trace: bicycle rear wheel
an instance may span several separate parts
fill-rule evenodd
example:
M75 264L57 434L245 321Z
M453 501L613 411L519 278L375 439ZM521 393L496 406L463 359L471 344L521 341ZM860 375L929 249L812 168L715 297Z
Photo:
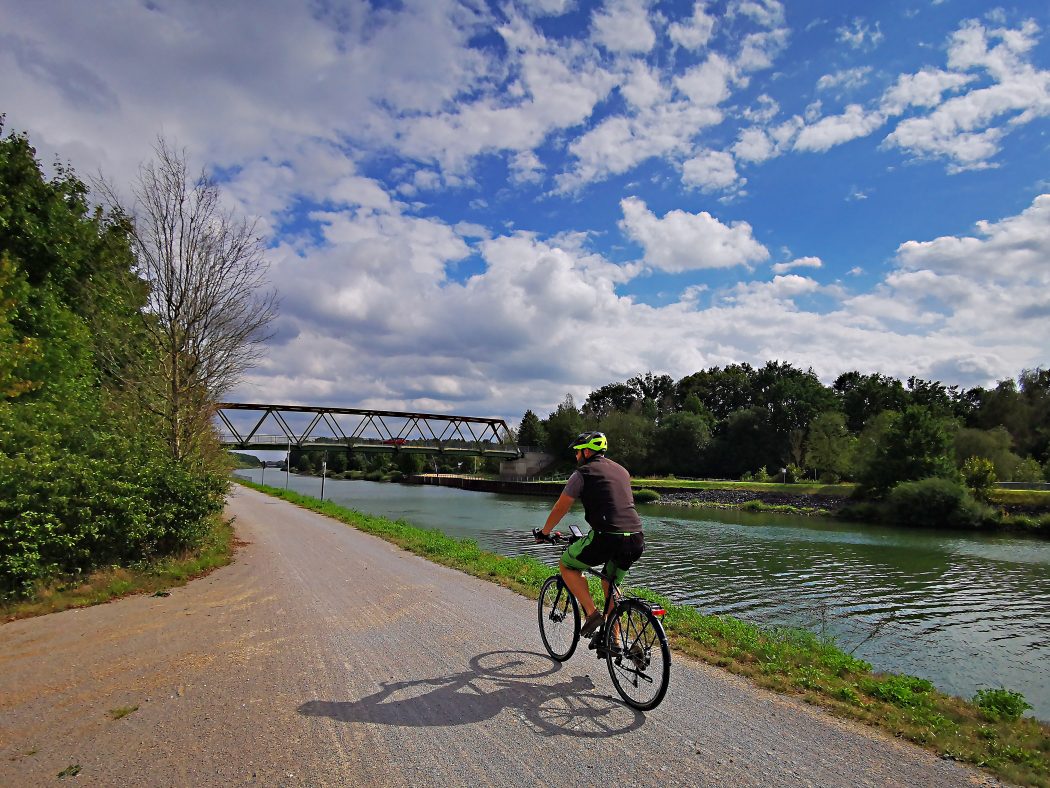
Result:
M646 605L634 600L627 600L617 605L610 620L606 622L606 659L611 678L618 692L628 705L644 711L653 709L663 700L669 685L670 673L670 651L662 624Z
M560 662L569 659L576 649L579 640L580 624L580 615L577 601L558 574L547 579L542 586L538 603L539 629L544 646L551 657Z

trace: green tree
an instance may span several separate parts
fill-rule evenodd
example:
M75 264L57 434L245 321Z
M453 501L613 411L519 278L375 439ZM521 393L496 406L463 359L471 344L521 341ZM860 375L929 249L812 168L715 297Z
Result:
M629 412L639 396L638 390L626 383L610 383L591 392L584 404L583 411L589 417L599 420L603 418L614 411Z
M937 416L924 406L913 405L906 408L903 413L891 415L882 434L878 435L864 466L858 469L858 480L869 493L877 497L881 496L901 482L937 477L952 478L955 474L955 463L950 456L953 422Z
M971 428L961 428L955 435L953 441L954 456L958 467L962 467L966 460L972 457L984 458L992 462L997 478L1007 480L1012 479L1021 458L1011 451L1013 439L1004 427L1000 426L987 430Z
M549 415L544 424L547 436L545 447L550 453L560 457L569 457L570 453L567 447L583 429L584 424L582 415L576 406L571 394L567 394L562 403Z
M145 286L135 276L124 220L88 206L86 186L64 165L50 181L44 177L26 135L12 134L0 141L0 434L0 599L28 593L38 581L64 574L87 572L98 566L142 560L195 546L207 531L209 516L221 510L227 477L207 470L229 460L213 443L208 466L179 464L164 454L157 428L137 406L139 392L123 373L138 361L144 347L139 311L145 301Z
M652 420L639 414L614 411L599 423L599 429L606 434L609 444L608 455L627 469L633 475L644 475L650 471L650 453L655 425Z
M546 434L543 425L537 415L531 410L527 410L523 416L518 429L517 438L517 442L519 446L523 446L540 447L546 445Z
M709 419L691 412L684 411L671 414L662 419L655 431L651 453L653 470L657 473L670 474L681 476L697 476L702 474L706 453L712 441L712 431Z
M902 411L907 403L907 393L899 380L876 373L867 375L854 371L841 374L832 385L832 389L841 403L841 408L846 418L846 427L852 434L859 434L872 418L885 411Z
M806 466L815 470L823 477L833 480L837 480L849 474L852 461L853 440L846 428L845 415L836 411L829 411L816 416L810 425L805 454Z
M992 462L986 458L973 456L969 458L963 463L961 471L964 482L976 499L987 502L991 491L997 482L995 468Z

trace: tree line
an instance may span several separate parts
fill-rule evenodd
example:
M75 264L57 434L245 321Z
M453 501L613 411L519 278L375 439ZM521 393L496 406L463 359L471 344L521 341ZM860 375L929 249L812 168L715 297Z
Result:
M214 403L235 380L276 309L271 295L259 294L262 248L252 226L219 209L216 185L205 176L190 177L183 156L159 140L156 161L141 168L131 204L122 207L110 186L95 184L104 205L93 204L88 186L60 162L47 177L26 134L13 132L0 139L0 601L31 594L39 585L59 577L78 576L104 566L133 564L194 549L206 536L222 506L228 483L228 457L219 448L211 423Z
M958 479L983 473L985 485L991 480L1028 482L1050 480L1050 369L1023 370L1016 380L1003 380L993 387L965 389L915 377L903 381L877 373L845 372L828 387L814 373L777 360L758 367L743 363L702 370L678 380L649 372L593 390L580 407L569 395L543 420L530 410L525 413L516 432L519 445L539 446L563 458L574 435L593 428L607 433L611 454L635 475L795 481L804 477L829 482L854 481L871 497L879 498L902 482L937 477Z

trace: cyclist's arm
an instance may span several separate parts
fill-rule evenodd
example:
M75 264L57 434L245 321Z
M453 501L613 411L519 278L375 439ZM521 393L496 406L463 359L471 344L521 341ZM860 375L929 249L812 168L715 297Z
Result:
M549 535L553 528L559 523L575 502L574 498L563 492L553 507L542 530L543 535Z

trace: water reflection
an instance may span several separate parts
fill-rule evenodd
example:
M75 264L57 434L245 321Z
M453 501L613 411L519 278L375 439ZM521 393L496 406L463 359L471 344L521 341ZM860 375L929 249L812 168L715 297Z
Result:
M1006 686L1024 693L1040 718L1050 718L1050 542L1007 536L975 536L868 526L766 513L642 506L648 551L631 575L633 581L711 614L726 614L770 626L798 626L836 638L839 645L883 670L909 673L931 679L941 689L970 698L980 687ZM481 494L454 489L327 480L324 497L359 510L441 530L455 537L475 539L483 548L506 555L531 555L553 565L558 554L527 539L528 530L542 524L551 503L548 499ZM291 476L291 488L317 496L321 490L319 478ZM267 481L283 486L284 475L269 471ZM582 524L582 515L574 511L568 519Z

